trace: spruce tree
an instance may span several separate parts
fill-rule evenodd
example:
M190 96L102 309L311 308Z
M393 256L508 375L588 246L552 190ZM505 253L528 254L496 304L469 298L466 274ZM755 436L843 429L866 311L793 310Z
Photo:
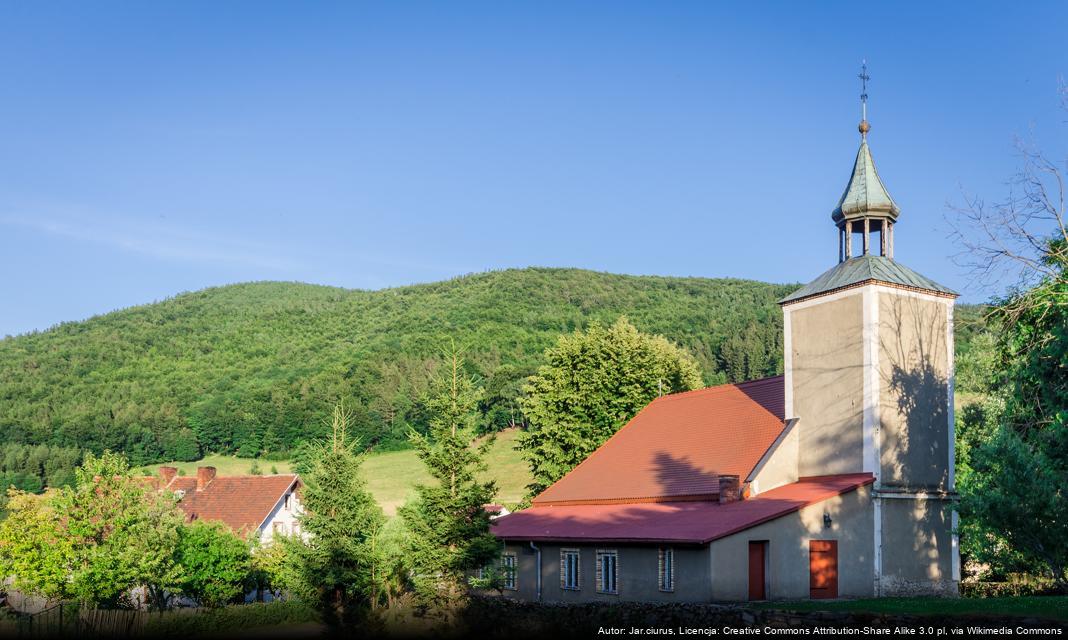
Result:
M326 623L335 626L361 622L370 606L373 589L371 581L373 562L371 542L384 522L383 513L368 491L360 472L361 457L356 448L358 443L347 436L350 414L339 404L334 408L331 438L309 446L302 498L305 512L299 519L306 536L282 539L292 553L300 579L313 594Z
M428 435L411 432L410 441L435 482L416 487L417 497L401 508L400 512L410 533L408 554L412 570L411 577L417 593L424 603L446 612L456 606L464 597L467 587L466 572L487 565L499 552L499 545L491 533L489 515L484 507L493 500L496 492L495 482L479 480L479 474L485 469L484 456L490 441L477 444L478 404L481 392L464 370L460 352L454 347L446 353L446 366L443 373L434 383L427 405L430 415Z

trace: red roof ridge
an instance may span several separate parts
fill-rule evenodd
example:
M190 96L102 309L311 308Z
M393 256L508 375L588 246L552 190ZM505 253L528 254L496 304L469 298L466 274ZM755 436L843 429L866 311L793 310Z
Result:
M698 389L676 392L655 398L649 403L682 398L703 393L709 393L725 391L729 388L744 389L761 386L775 382L781 379L785 379L783 374L763 378L734 383L726 383L704 387Z

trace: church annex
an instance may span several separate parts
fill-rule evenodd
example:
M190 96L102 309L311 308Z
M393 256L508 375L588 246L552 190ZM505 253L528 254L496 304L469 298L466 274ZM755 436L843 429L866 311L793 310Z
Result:
M838 264L783 300L785 360L783 376L658 397L579 466L535 498L530 508L495 519L493 531L504 544L505 596L539 601L715 601L957 594L960 569L954 526L953 345L953 292L894 260L894 230L900 211L878 176L867 142L867 118L860 125L861 143L849 182L832 215L839 239Z

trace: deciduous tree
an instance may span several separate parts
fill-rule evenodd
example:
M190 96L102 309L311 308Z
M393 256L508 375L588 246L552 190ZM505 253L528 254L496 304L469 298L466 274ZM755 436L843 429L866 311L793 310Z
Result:
M703 383L697 363L688 353L663 337L641 333L624 317L607 328L594 323L587 331L564 336L543 355L546 363L529 379L520 402L530 425L520 439L519 446L530 466L533 476L530 492L536 494L560 478L590 454L647 404L659 395L698 388Z

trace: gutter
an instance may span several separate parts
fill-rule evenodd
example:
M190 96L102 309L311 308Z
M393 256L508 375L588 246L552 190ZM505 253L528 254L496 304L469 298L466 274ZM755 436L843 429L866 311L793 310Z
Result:
M536 578L536 600L540 602L542 598L542 553L540 548L535 545L533 541L529 542L530 547L536 554L536 563L537 567Z

